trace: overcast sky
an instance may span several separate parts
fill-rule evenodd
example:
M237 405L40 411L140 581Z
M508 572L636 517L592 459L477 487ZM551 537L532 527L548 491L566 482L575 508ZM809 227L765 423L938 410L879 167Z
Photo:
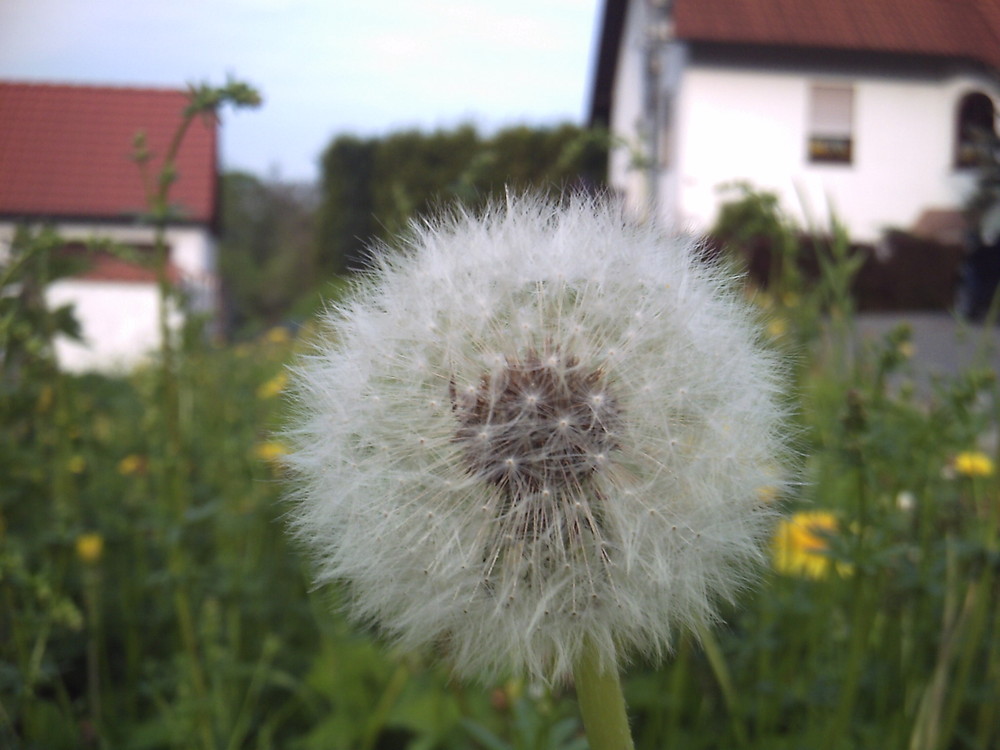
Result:
M222 134L223 166L294 180L316 178L321 150L338 134L376 135L407 127L436 128L471 122L485 131L512 124L582 123L589 100L600 0L163 0L149 3L132 0L0 0L0 79L183 87L188 82L223 83L229 74L258 86L266 101L261 109L225 114Z

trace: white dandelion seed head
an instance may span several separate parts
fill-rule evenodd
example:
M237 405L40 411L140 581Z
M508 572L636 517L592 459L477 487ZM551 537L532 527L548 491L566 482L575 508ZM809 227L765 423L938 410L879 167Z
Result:
M755 578L773 511L759 499L759 488L780 483L775 471L785 456L780 369L750 321L752 314L723 271L699 260L694 244L630 222L619 208L580 198L561 208L539 199L518 198L476 217L463 213L415 228L404 251L382 254L375 274L326 316L329 334L296 372L298 420L290 430L290 465L297 477L291 526L315 556L319 581L346 582L350 610L409 648L440 647L461 674L518 670L549 681L567 676L585 640L597 645L603 663L614 668L631 653L660 657L678 628L695 628L714 618L714 606Z

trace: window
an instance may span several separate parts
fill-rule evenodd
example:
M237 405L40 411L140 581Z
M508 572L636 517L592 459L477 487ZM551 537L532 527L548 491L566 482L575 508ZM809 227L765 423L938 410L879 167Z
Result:
M808 144L808 160L814 163L835 163L848 164L852 162L853 150L853 117L854 95L853 87L842 85L815 85L810 89Z
M980 92L971 92L962 97L959 102L957 114L955 154L955 168L975 167L980 161L984 139L990 136L995 136L995 116L994 103L988 95Z

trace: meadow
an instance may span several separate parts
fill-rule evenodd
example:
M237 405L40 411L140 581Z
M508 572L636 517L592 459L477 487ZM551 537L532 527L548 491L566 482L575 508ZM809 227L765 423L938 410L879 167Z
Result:
M50 345L66 314L46 310L25 280L45 257L44 238L34 237L30 258L5 270L0 352L0 746L7 748L217 748L471 750L586 748L571 686L537 686L514 677L491 684L457 682L434 654L400 653L338 613L338 590L311 588L309 566L285 535L280 427L287 418L287 367L316 332L278 327L241 343L211 343L193 326L135 371L119 376L69 374L57 369ZM748 288L770 337L789 362L789 401L802 460L800 482L786 497L762 490L762 501L782 504L786 519L775 530L771 570L708 632L682 635L665 664L634 663L623 679L637 748L677 748L986 750L1000 742L1000 552L1000 491L996 471L1000 406L995 372L977 367L925 389L915 387L913 348L904 325L877 342L858 344L849 281L858 264L834 238L823 252L820 278L806 281L787 264L767 290Z

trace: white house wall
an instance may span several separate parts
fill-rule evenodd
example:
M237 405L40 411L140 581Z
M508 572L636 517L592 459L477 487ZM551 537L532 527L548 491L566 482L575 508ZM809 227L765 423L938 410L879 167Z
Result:
M51 283L47 293L47 302L52 308L72 303L77 320L82 324L83 342L78 342L59 336L55 342L56 355L62 369L74 372L90 371L123 372L133 368L160 345L158 319L159 294L156 283L67 280ZM179 317L174 313L170 322L175 327L179 322Z
M662 195L672 197L671 181L676 180L677 190L673 205L663 205L662 212L675 215L688 228L700 232L710 227L718 212L721 185L740 180L779 194L784 208L804 222L807 212L822 226L827 225L830 209L846 224L853 239L874 240L886 227L911 227L925 208L956 208L972 185L971 176L952 169L958 99L972 90L982 90L1000 100L1000 91L988 80L965 75L939 79L897 79L875 76L843 76L690 65L684 72L676 110L677 164L661 175ZM807 160L808 97L813 83L850 83L854 88L854 151L852 164L810 164Z
M645 125L643 118L643 72L646 37L646 4L632 2L627 5L625 21L612 90L613 99L609 127L618 141L611 150L609 161L609 184L625 198L633 210L639 213L647 199L646 176L637 164L645 148L642 137Z
M157 285L151 282L90 280L81 278L59 280L49 285L46 302L52 307L72 303L83 334L83 344L61 338L56 341L56 353L61 367L71 371L99 370L108 371L128 369L141 361L146 354L160 346ZM175 227L167 230L165 238L170 250L170 263L180 272L189 310L211 314L216 310L217 300L214 239L206 229L197 227ZM55 227L64 241L110 240L123 244L152 245L155 236L151 228L114 225L65 224ZM16 228L11 224L0 224L0 247L8 246ZM180 315L171 316L172 326L180 323Z

